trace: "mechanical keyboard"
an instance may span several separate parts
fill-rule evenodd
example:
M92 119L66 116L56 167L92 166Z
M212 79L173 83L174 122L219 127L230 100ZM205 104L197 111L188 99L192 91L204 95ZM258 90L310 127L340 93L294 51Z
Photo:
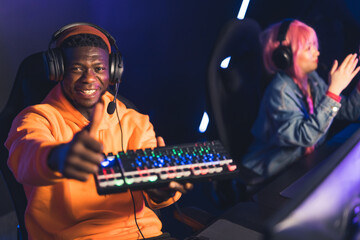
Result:
M115 155L111 153L104 155L104 159L97 175L95 175L95 180L98 194L102 195L114 193L124 192L129 189L134 190L142 190L150 188L157 188L167 185L170 181L189 182L194 182L198 180L209 180L234 177L237 173L237 167L219 140L203 142L161 147L150 149L129 150L126 152L120 152Z

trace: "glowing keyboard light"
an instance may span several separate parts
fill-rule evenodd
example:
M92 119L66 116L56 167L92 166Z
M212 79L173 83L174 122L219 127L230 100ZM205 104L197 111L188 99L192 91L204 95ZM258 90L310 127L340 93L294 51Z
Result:
M221 62L220 67L224 69L226 69L228 66L231 59L231 56L230 56L226 58Z
M240 20L244 19L246 13L250 0L243 0L238 14L237 18Z
M204 133L206 130L208 126L209 120L208 114L205 112L204 112L199 128L199 132L202 133Z
M102 167L106 167L111 163L109 161L105 160L101 162Z

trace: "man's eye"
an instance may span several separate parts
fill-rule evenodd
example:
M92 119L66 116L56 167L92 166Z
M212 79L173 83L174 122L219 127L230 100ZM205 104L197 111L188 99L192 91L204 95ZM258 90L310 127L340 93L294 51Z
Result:
M74 72L81 72L82 70L82 68L80 67L73 67L70 69Z
M101 72L105 71L105 67L96 67L95 70L97 72Z

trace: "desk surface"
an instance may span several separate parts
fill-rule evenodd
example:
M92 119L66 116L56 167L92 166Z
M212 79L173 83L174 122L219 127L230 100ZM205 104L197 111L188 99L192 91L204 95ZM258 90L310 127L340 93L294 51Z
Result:
M220 218L225 219L242 226L261 233L264 231L266 223L273 215L287 204L292 199L281 195L281 192L295 182L302 178L303 175L309 174L317 168L343 144L360 128L360 123L355 123L350 125L337 134L311 154L296 162L283 171L273 180L264 186L254 197L254 202L243 202L239 203L224 213Z

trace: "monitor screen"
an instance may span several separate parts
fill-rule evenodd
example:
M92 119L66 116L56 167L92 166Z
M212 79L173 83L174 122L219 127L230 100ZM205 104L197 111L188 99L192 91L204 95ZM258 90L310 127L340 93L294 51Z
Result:
M327 239L349 239L351 240L360 239L360 145L360 128L343 144L331 155L322 162L321 167L317 169L316 174L311 174L311 177L307 177L302 187L288 204L275 215L269 222L266 228L266 239L276 240L285 239L305 239L310 240L314 239L318 240Z

